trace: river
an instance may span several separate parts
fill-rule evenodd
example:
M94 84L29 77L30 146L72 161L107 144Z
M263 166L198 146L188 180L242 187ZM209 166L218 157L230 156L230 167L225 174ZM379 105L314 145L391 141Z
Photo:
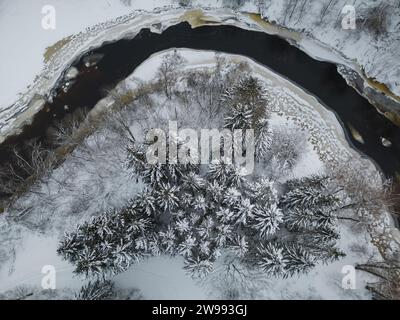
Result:
M260 32L244 30L233 26L206 26L193 29L185 22L169 28L160 34L152 33L149 29L144 29L132 39L125 39L106 44L89 52L84 53L73 64L80 72L76 81L66 93L59 87L54 89L56 95L52 102L47 104L35 117L31 125L25 127L20 135L8 138L1 147L0 161L7 161L9 147L31 138L38 137L46 143L46 132L53 122L63 117L66 113L82 107L93 108L101 98L105 97L107 90L115 87L118 82L126 78L145 60L154 53L171 48L185 48L211 50L242 55L249 57L291 80L319 99L327 106L335 111L354 147L374 160L387 177L393 177L400 167L400 129L378 112L370 103L347 84L337 71L336 65L326 62L317 61L279 37ZM96 67L85 67L84 57L100 53L103 57ZM355 140L351 134L350 127L357 129L365 143ZM393 143L390 147L384 147L381 142L381 137L385 137ZM68 111L63 107L68 106Z

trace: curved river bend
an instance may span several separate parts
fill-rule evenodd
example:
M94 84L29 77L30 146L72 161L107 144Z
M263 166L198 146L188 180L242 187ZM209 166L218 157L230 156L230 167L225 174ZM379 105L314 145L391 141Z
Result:
M156 52L176 47L211 50L247 56L266 66L296 83L318 98L326 105L335 111L342 122L346 132L354 147L374 160L388 177L394 176L400 165L400 129L379 113L339 75L334 64L315 60L283 39L260 32L250 31L231 26L206 26L193 29L186 22L167 28L162 34L156 34L144 29L132 39L123 39L112 43L108 43L99 48L86 53L72 64L81 71L74 85L65 93L59 88L55 88L56 96L51 103L47 103L44 109L38 113L30 126L26 127L21 135L10 138L3 144L3 148L33 137L45 137L47 129L55 119L62 118L66 113L78 108L87 107L91 108L106 95L106 90L115 87L117 83L130 75L143 61ZM86 55L102 54L103 56L96 68L86 68L84 62ZM363 144L354 139L350 133L350 126L356 129L361 135L365 143ZM381 142L383 136L392 142L392 147L384 147ZM7 158L6 151L0 152L0 161ZM70 107L67 112L64 108L65 104Z

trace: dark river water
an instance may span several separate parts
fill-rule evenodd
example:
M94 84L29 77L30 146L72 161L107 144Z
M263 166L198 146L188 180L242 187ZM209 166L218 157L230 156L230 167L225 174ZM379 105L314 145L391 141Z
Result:
M193 29L186 23L181 23L168 29L161 34L151 33L148 29L144 29L134 38L106 44L99 48L86 53L73 64L81 71L76 82L67 93L55 88L57 95L51 104L47 103L44 109L38 113L31 126L25 128L21 135L9 138L3 145L0 154L0 161L7 160L7 151L5 147L20 143L24 140L34 137L40 137L46 142L46 132L54 120L62 118L65 114L77 108L86 107L91 108L106 95L106 90L115 87L117 83L128 76L145 60L154 53L171 48L181 48L204 49L243 55L251 58L293 81L321 100L325 105L334 110L341 121L354 147L374 160L389 178L400 168L400 129L375 110L366 99L362 97L352 88L347 85L345 81L338 73L334 64L315 60L277 36L272 36L261 32L247 31L233 26L210 26ZM99 54L105 55L96 67L86 68L83 61L84 56ZM354 127L363 137L365 144L360 143L352 138L348 124ZM386 148L381 143L380 136L388 138L392 143L392 147ZM69 105L69 111L64 110L65 105Z

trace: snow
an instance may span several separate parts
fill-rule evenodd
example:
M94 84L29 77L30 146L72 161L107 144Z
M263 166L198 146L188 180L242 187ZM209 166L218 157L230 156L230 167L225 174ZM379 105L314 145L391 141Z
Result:
M0 76L0 80L2 91L0 105L5 106L11 105L15 100L15 95L22 91L26 87L33 82L35 76L39 74L42 69L44 50L66 36L74 33L78 33L93 24L123 14L126 9L117 2L112 7L105 1L96 1L96 5L88 1L79 1L80 8L77 9L78 1L51 1L42 0L30 1L18 0L11 3L4 1L0 2L1 17L0 22L0 37L4 50L0 50L0 58L2 62ZM42 15L42 6L51 4L56 8L56 19L57 25L55 30L44 30L41 25Z
M359 261L370 255L377 254L369 244L368 236L350 230L349 227L344 225L340 229L341 237L339 246L347 255L345 258L333 263L326 265L319 264L307 274L286 279L267 278L259 279L261 283L258 288L259 291L255 299L279 299L290 300L303 299L307 300L312 299L334 300L343 299L370 299L370 295L365 289L366 282L371 281L371 277L361 272L356 271L356 289L346 290L342 288L342 280L344 276L342 272L344 266L353 266Z
M178 256L174 258L163 256L151 258L132 267L127 271L115 277L115 282L118 287L128 289L134 287L138 288L146 299L157 300L186 300L201 299L203 300L208 298L206 290L200 286L197 282L188 276L183 269L184 265L183 258Z
M0 292L4 292L13 288L20 286L26 286L41 287L42 280L45 275L42 271L44 266L54 266L56 273L56 287L66 287L74 289L80 289L83 281L73 276L73 266L64 261L57 255L56 251L58 243L58 237L53 237L45 236L33 233L27 232L23 241L23 245L17 255L12 267L14 271L10 272L7 268L2 268L0 275Z
M323 18L318 14L329 1L314 1L307 3L302 13L297 9L291 18L285 19L287 11L281 2L268 3L262 11L262 15L270 21L276 21L281 25L291 30L298 30L301 34L305 35L298 44L308 53L315 57L330 61L346 64L357 63L360 67L351 66L356 71L363 70L367 76L387 85L394 94L400 96L399 78L400 74L399 61L396 57L400 54L400 47L398 33L398 27L400 20L400 8L397 0L381 1L365 1L355 4L356 18L360 17L364 9L374 7L380 4L387 5L388 17L387 33L377 36L363 29L360 24L356 25L356 30L347 30L340 28L340 23L343 16L341 12L342 8L350 3L344 0L333 2Z
M28 193L18 200L13 210L0 217L0 221L6 224L9 231L18 230L11 239L7 232L0 234L1 241L6 251L6 261L0 265L0 293L18 284L40 285L42 277L41 270L44 265L55 265L57 273L57 288L77 289L84 279L74 277L71 266L60 259L56 253L58 242L64 231L71 230L78 224L106 211L112 207L120 207L144 187L131 179L120 157L124 154L116 138L101 132L87 139L86 144L93 152L87 162L85 149L78 148L51 175L47 181L37 184L32 193ZM251 74L262 79L277 101L272 124L278 127L307 125L305 131L311 136L305 148L306 152L295 168L293 175L298 177L314 173L319 173L328 167L351 158L355 168L362 168L364 173L375 173L377 169L370 161L362 157L348 145L343 130L334 114L328 110L316 99L288 80L247 58L234 55L222 54L228 65L243 61L248 64ZM347 253L347 257L327 266L319 265L310 274L284 280L264 278L259 284L260 288L256 298L285 299L368 299L370 296L364 285L371 278L364 273L357 274L357 290L342 290L341 283L343 266L365 261L371 256L379 254L371 244L367 231L353 229L344 222L340 227L340 248ZM193 299L218 298L217 293L210 289L210 283L206 281L199 283L188 277L182 268L183 262L180 257L158 257L149 259L131 267L128 271L115 277L118 288L139 288L146 299ZM182 49L178 52L186 59L183 69L188 70L210 68L216 64L215 52ZM152 80L163 56L172 51L165 51L152 56L141 65L127 80L133 89L138 80ZM24 217L15 221L9 219L26 208L34 208ZM111 102L105 99L94 110L98 112L111 106Z
M116 18L136 10L150 10L170 4L170 0L133 0L130 5L124 5L123 1L115 0L33 0L29 1L21 0L16 0L11 3L4 1L0 1L0 37L3 49L0 53L1 66L0 81L2 92L0 106L4 107L12 104L15 100L16 95L22 91L33 82L35 76L41 73L43 66L43 56L46 49L65 37L82 32L87 28L102 22ZM41 24L43 16L42 7L52 5L56 11L56 29L47 30L43 29Z
M36 111L29 103L35 93L42 95L47 94L62 72L74 58L87 49L100 46L104 41L133 35L144 27L149 27L154 31L159 32L169 26L188 19L195 26L199 12L192 12L187 15L185 9L173 9L179 7L179 2L170 0L133 0L129 1L109 0L34 0L27 2L23 0L17 0L12 3L0 2L0 39L5 50L1 50L0 86L3 90L0 99L0 141L17 130L33 117ZM305 15L301 19L294 14L293 19L283 19L287 10L281 1L266 1L261 11L263 16L270 21L277 21L294 32L274 25L263 23L249 16L248 12L259 13L260 8L250 0L238 11L220 8L227 5L227 1L193 0L193 8L204 8L205 16L210 20L220 24L235 25L243 28L277 34L287 39L315 58L347 65L359 73L365 72L368 76L386 84L395 94L400 95L398 58L400 45L396 27L399 21L398 8L389 12L391 21L388 34L376 39L364 31L349 33L349 31L336 28L338 18L345 1L336 2L321 23L316 17L324 1L308 3L304 11ZM45 30L41 28L41 10L43 5L52 5L56 8L57 26L55 30ZM45 50L61 40L65 40L65 45L54 52L49 61L44 62ZM362 7L368 4L373 5L373 0L363 1ZM157 23L163 24L159 30L154 27ZM395 7L395 0L390 1Z

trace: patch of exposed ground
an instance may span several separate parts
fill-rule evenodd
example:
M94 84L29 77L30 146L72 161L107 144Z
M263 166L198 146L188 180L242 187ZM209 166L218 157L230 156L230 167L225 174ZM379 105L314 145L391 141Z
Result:
M58 41L53 45L51 46L46 48L44 55L44 62L47 63L48 63L55 53L59 51L61 49L72 40L72 36L68 36Z

